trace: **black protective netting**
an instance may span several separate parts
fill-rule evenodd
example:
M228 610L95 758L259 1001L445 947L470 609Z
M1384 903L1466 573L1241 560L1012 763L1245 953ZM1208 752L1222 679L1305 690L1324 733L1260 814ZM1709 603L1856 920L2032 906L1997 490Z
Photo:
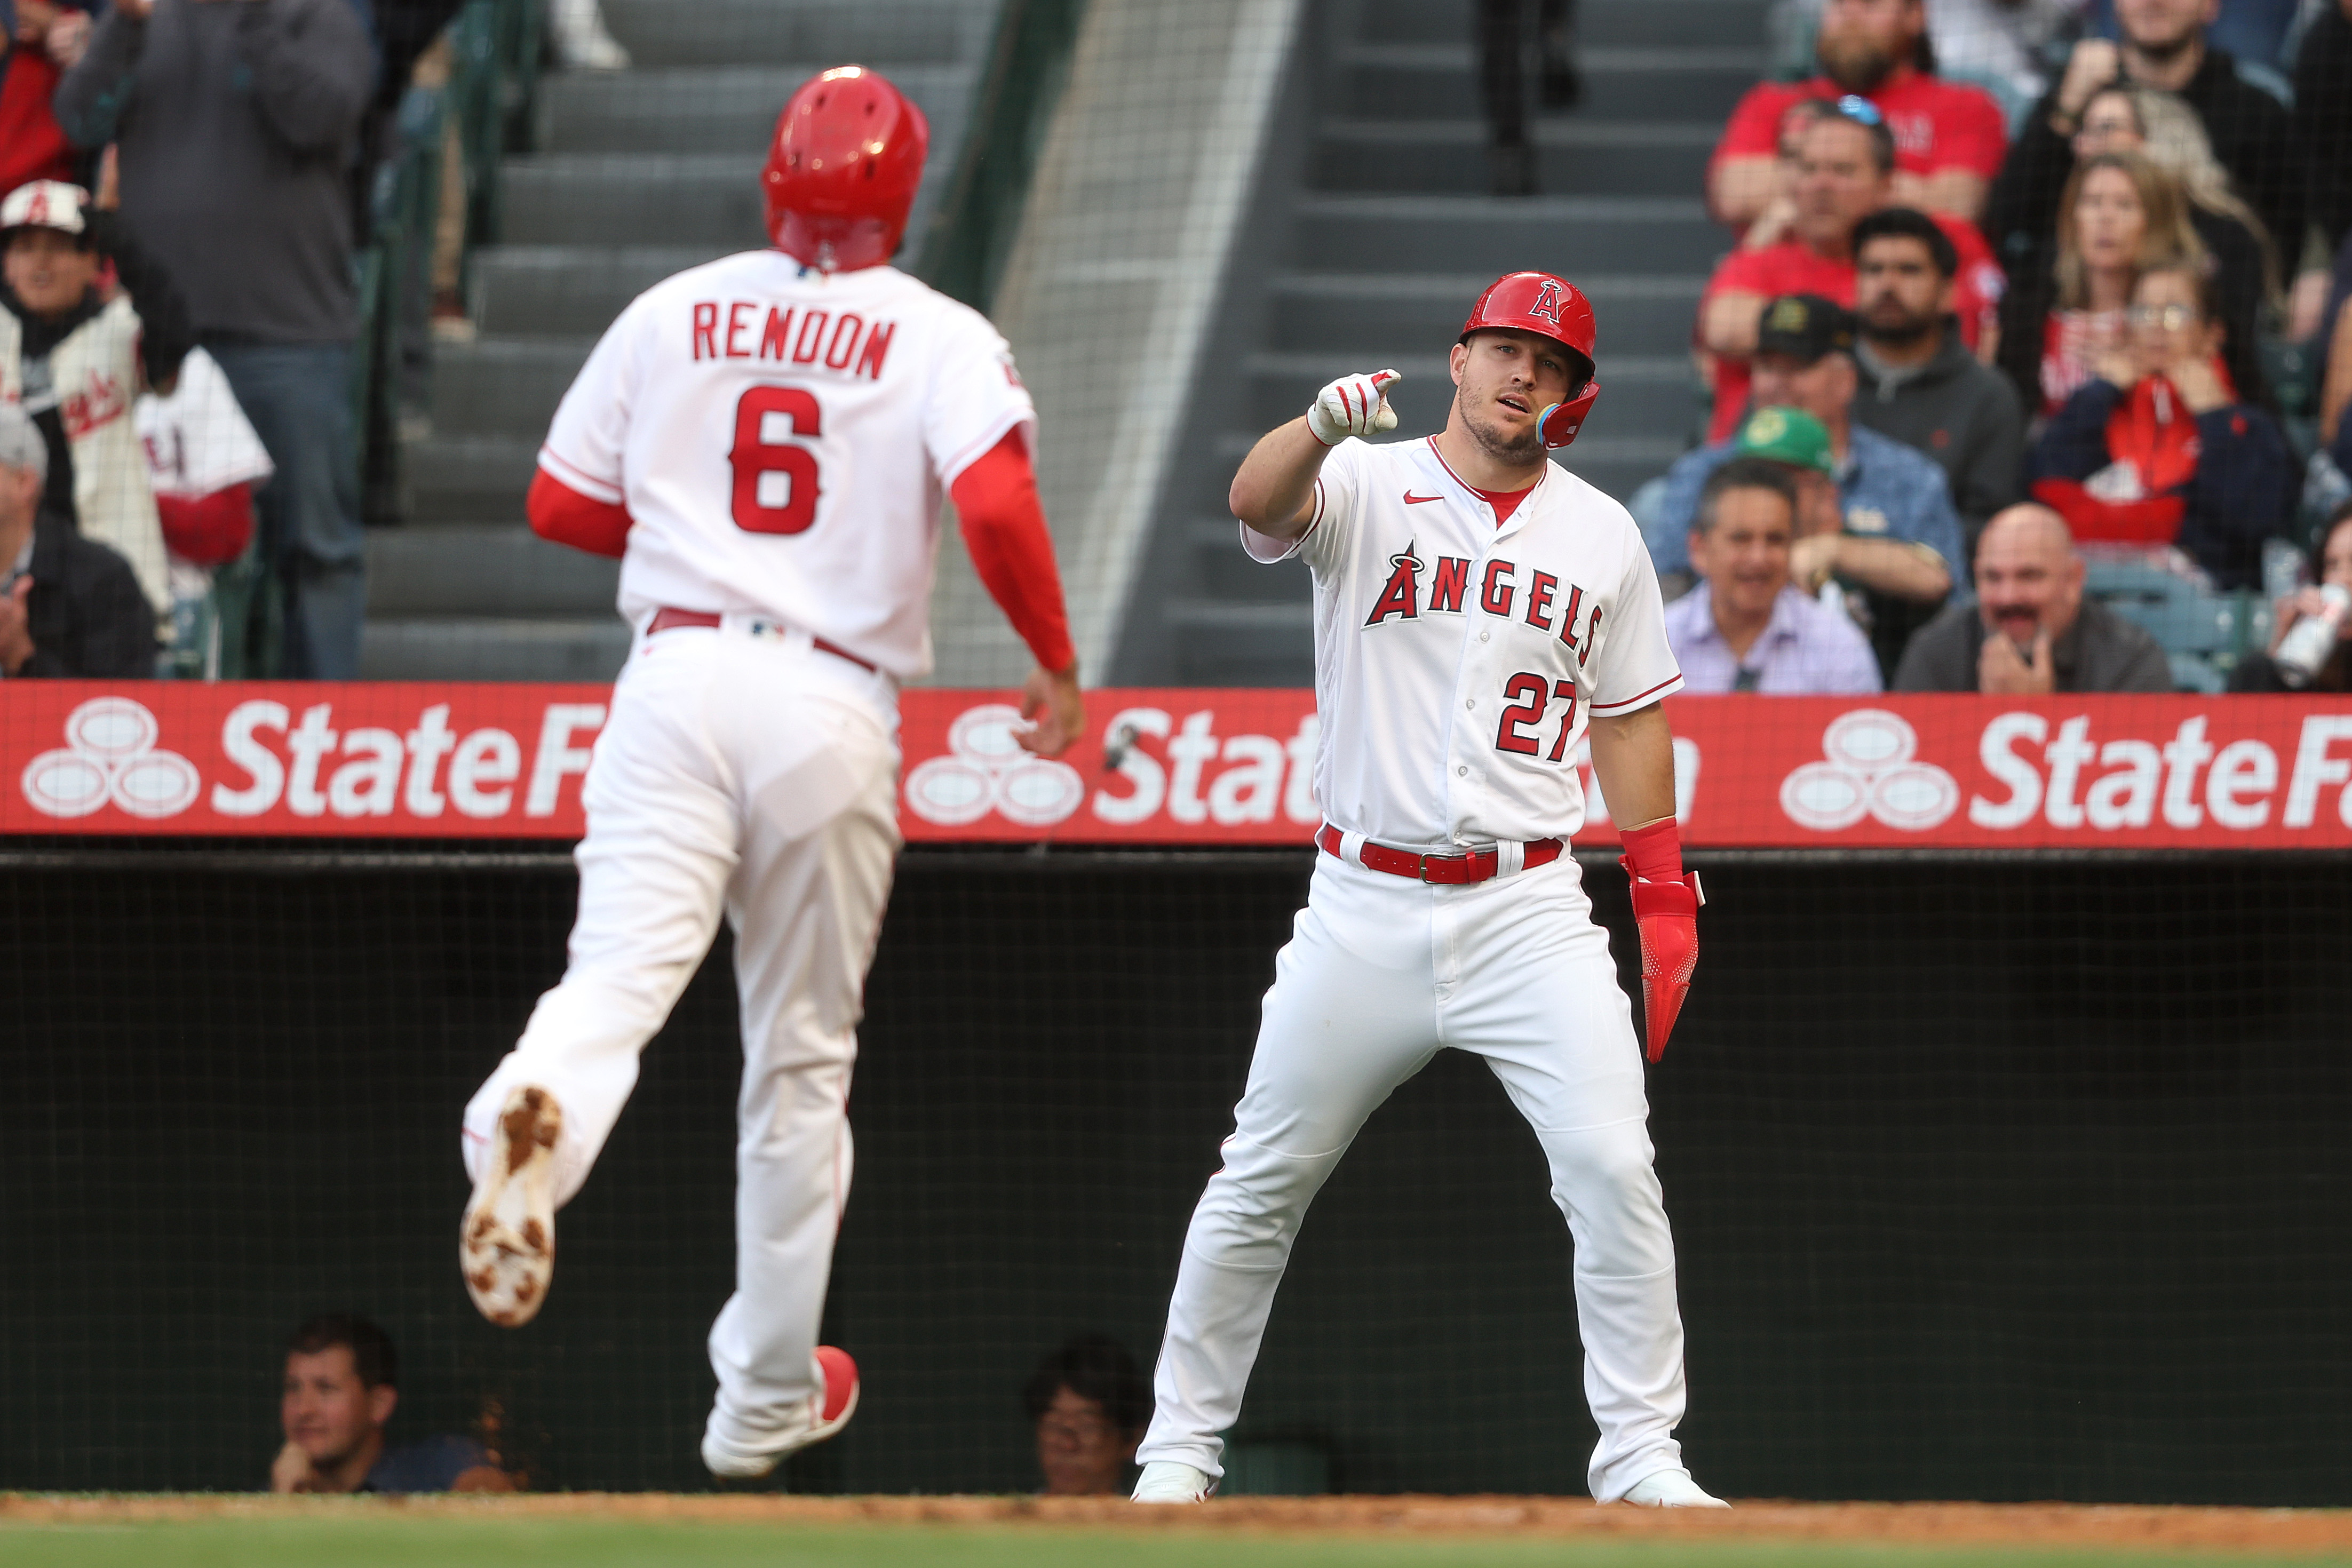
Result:
M1697 988L1651 1090L1659 1163L1680 1244L1694 1396L1683 1435L1707 1484L1733 1495L2349 1502L2352 1276L2337 1245L2351 1220L2351 898L2338 858L2189 860L1705 861L1711 896ZM343 1306L380 1317L401 1343L406 1385L394 1436L486 1427L537 1488L692 1488L709 1383L701 1340L730 1282L734 1000L723 949L687 993L590 1186L566 1213L556 1291L538 1323L507 1333L475 1319L453 1267L457 1110L559 970L574 883L562 861L101 852L18 859L0 873L8 1084L0 1109L0 1488L259 1488L275 1448L281 1337L309 1312ZM1037 1356L1082 1328L1153 1351L1182 1228L1239 1091L1261 993L1306 877L1300 854L1149 859L960 853L907 857L874 972L853 1113L859 1158L826 1327L865 1366L866 1403L845 1437L793 1463L787 1485L858 1490L1018 1490L1037 1483L1017 1390ZM1449 1052L1377 1114L1307 1223L1236 1443L1320 1454L1348 1490L1578 1491L1587 1447L1564 1234L1535 1144L1478 1063ZM1588 873L1627 953L1614 868Z

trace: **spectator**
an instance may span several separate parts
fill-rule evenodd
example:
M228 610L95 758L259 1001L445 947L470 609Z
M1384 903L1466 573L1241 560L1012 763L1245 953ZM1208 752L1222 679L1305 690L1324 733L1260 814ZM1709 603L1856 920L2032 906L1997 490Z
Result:
M38 180L73 181L77 173L75 151L55 119L50 101L61 75L79 57L90 28L89 14L72 0L0 0L0 193Z
M2301 256L2306 213L2306 164L2294 140L2288 110L2264 89L2241 78L2228 53L2207 47L2202 32L2220 0L2117 0L2116 14L2123 42L2086 37L2074 45L2061 83L2026 119L1992 189L1985 212L1985 232L2011 274L2037 250L2061 214L2064 193L2080 160L2073 143L2093 96L2119 80L2177 95L2197 113L2219 161L2261 220L2284 265L2292 268Z
M1855 94L1885 117L1899 152L1891 199L1973 222L1981 211L1988 185L2000 166L2007 140L2000 106L1982 89L1946 81L1934 75L1924 0L1827 0L1816 36L1815 53L1823 75L1800 84L1759 82L1738 104L1710 162L1707 194L1719 220L1742 228L1761 214L1772 195L1781 119L1792 102Z
M173 608L163 539L131 412L140 387L169 388L190 343L184 308L162 272L78 186L38 181L8 193L0 208L0 395L18 399L44 434L49 450L46 505L126 558L160 616ZM110 259L121 290L108 299L98 287L101 266Z
M1733 440L1685 455L1669 471L1659 509L1663 533L1655 566L1662 574L1688 570L1684 537L1695 520L1706 476L1736 455L1771 455L1800 468L1814 466L1821 453L1810 444L1815 430L1826 449L1824 465L1838 481L1840 532L1830 570L1876 591L1927 605L1941 601L1952 583L1948 563L1961 559L1962 532L1941 470L1919 452L1853 423L1852 407L1858 382L1851 315L1830 300L1801 294L1770 300L1764 313L1755 361L1759 409ZM1787 417L1790 408L1811 417L1802 421Z
M2310 218L2319 228L2327 252L2334 255L2352 235L2352 0L2335 0L2320 6L2301 45L2294 66L2295 102L2294 133L2310 168Z
M1807 98L1797 100L1783 112L1779 128L1772 191L1761 213L1742 233L1738 247L1743 250L1761 250L1788 236L1796 215L1796 191L1805 133L1818 121L1839 113L1834 100Z
M2352 313L2343 309L2347 298L2352 298L2352 235L2347 235L2336 256L2323 327L2318 436L2322 446L2338 446L2343 433L2352 430L2352 423L2342 418L2347 407L2352 407ZM2350 449L2339 462L2352 457Z
M1147 1381L1125 1348L1104 1334L1082 1333L1072 1338L1041 1362L1024 1386L1024 1408L1034 1426L1045 1496L1125 1495L1130 1483L1129 1470L1151 1414L1151 1396Z
M314 1316L300 1326L288 1342L281 1399L282 1447L270 1469L272 1491L343 1493L511 1492L516 1485L478 1441L445 1435L387 1449L384 1433L398 1404L398 1365L393 1342L380 1326L356 1314L331 1312Z
M1986 83L2011 122L2044 94L2050 84L2043 59L2049 47L2078 25L2083 0L1927 0L1930 38L1939 70L1948 77Z
M2336 647L2308 684L2297 688L2287 682L2273 657L2290 629L2305 616L2325 616L2327 607L2315 588L2303 588L2279 600L2274 608L2273 634L2265 653L2249 655L2231 673L2228 689L2242 693L2280 693L2296 691L2326 694L2352 693L2352 615L2339 619ZM2317 581L2352 591L2352 503L2346 503L2330 515L2311 553Z
M1688 538L1688 554L1701 581L1665 610L1665 630L1689 693L1865 694L1882 690L1880 673L1868 642L1843 612L1811 599L1791 585L1790 571L1799 508L1796 488L1780 465L1762 457L1740 456L1721 465L1707 478Z
M1528 43L1528 0L1478 0L1476 20L1481 93L1488 126L1490 189L1498 196L1533 195L1538 190L1538 160L1528 137L1524 63ZM1571 110L1581 98L1581 83L1572 53L1573 0L1535 0L1535 31L1538 55L1538 92L1542 108Z
M2006 378L1979 362L1963 345L1951 309L1958 256L1948 235L1926 216L1913 209L1891 208L1869 215L1855 229L1858 394L1853 413L1856 423L1922 452L1943 469L1964 528L1971 538L1996 511L2021 497L2025 416Z
M2279 262L2260 218L2237 196L2227 172L2216 162L2197 115L2174 95L2120 84L2094 95L2072 144L2079 161L2110 150L2139 152L2179 183L2190 225L2212 256L2231 337L2230 361L2233 376L2251 402L2266 402L2255 342L2263 306L2281 291Z
M2143 271L2132 298L2128 342L2098 357L2095 377L2069 399L2037 442L2031 462L2033 495L2061 513L2076 540L2179 547L2222 589L2248 587L2260 581L2263 540L2285 531L2301 488L2297 460L2278 426L2263 411L2236 398L2219 351L2222 329L2215 319L2213 281L2202 273L2176 264Z
M349 0L115 1L57 94L58 119L79 146L119 144L123 218L144 248L159 256L187 296L198 338L220 365L277 466L258 498L261 550L285 606L281 673L299 677L352 679L357 674L366 589L351 404L351 354L358 326L352 279L350 178L357 134L377 71L369 37Z
M82 537L67 518L41 506L47 464L47 445L33 421L16 405L0 402L0 676L131 679L152 676L157 655L156 616L125 560L109 548Z
M1801 132L1794 174L1795 209L1787 237L1763 248L1736 252L1719 264L1701 301L1699 344L1712 358L1717 399L1708 438L1719 441L1728 435L1748 404L1748 368L1760 308L1766 300L1779 295L1816 294L1850 308L1855 294L1851 237L1857 222L1888 204L1895 144L1875 110L1861 99L1849 98ZM1961 266L1954 294L1964 340L1972 347L2000 290L2000 277L1979 237L1963 221L1936 218L1959 251Z
M2051 415L2095 375L2094 361L2123 347L2131 295L2142 270L2167 264L2205 267L2210 256L2187 218L2185 199L2178 183L2137 152L2099 152L2082 162L2070 181L2057 232L2055 259L2047 267L2018 274L2002 302L1997 361L2017 390L2025 407L2034 414Z
M2168 692L2175 689L2165 653L2147 632L2083 594L2085 570L2062 517L2044 505L2029 501L2005 509L1989 523L1977 547L1975 603L1952 603L1917 633L1902 658L1893 688L1904 692L1974 692L2007 695L2106 692Z

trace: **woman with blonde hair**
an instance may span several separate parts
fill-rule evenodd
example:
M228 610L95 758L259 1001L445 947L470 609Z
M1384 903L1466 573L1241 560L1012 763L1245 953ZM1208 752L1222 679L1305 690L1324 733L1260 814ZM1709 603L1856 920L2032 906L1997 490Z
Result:
M2026 408L2048 416L2093 377L2096 360L2122 346L2132 292L2141 271L2168 263L2210 268L2210 256L2189 219L2189 204L2179 181L2137 152L2101 152L2080 162L2063 189L2051 255L2045 263L2015 267L2001 307L1997 363L2015 382Z

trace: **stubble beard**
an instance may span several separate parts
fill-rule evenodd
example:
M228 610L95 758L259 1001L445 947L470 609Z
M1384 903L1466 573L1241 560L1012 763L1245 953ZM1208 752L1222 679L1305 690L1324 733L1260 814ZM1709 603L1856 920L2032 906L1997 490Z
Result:
M1866 315L1861 319L1861 334L1867 342L1899 347L1909 347L1916 344L1928 336L1937 323L1933 316L1916 317L1906 315L1890 323L1883 323Z
M1895 64L1894 57L1874 40L1858 37L1823 38L1817 48L1817 57L1826 75L1845 91L1865 95L1878 88L1891 75Z
M1457 401L1465 431L1488 456L1507 465L1528 467L1541 459L1543 449L1539 425L1531 427L1522 435L1515 438L1506 436L1496 425L1471 408L1458 392Z

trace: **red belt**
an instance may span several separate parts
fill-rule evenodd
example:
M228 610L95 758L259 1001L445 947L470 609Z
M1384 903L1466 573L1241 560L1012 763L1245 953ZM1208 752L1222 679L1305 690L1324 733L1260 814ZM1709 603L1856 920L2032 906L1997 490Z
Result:
M658 610L647 626L645 633L648 636L677 628L719 628L724 618L719 613L665 607ZM848 662L870 673L877 673L877 667L871 662L824 638L814 637L811 645L817 651Z
M1494 850L1446 854L1432 854L1382 846L1368 841L1361 845L1359 858L1366 869L1436 884L1468 884L1494 878L1499 871L1499 852ZM1523 869L1532 869L1551 862L1562 853L1563 844L1558 838L1528 841L1525 846ZM1316 835L1316 843L1324 851L1342 859L1343 832L1327 821Z

